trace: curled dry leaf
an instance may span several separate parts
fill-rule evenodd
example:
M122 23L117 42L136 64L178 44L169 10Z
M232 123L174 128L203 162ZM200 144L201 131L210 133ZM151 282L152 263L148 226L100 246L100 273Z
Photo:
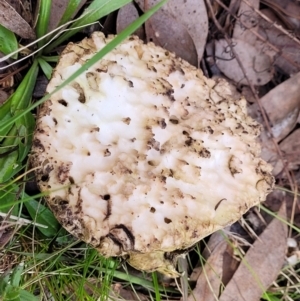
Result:
M272 165L273 167L272 174L275 176L279 174L283 169L284 165L272 140L266 131L264 130L259 137L259 140L262 147L261 154L262 158Z
M233 277L228 284L222 294L219 300L222 301L258 301L264 292L276 278L284 263L285 257L287 234L287 226L281 221L275 217L273 220L259 237L248 251ZM286 213L285 204L284 202L278 213L279 216L286 219Z
M229 78L240 84L248 85L249 84L247 80L246 75L251 83L254 85L264 85L271 80L273 76L271 58L270 60L269 56L259 51L252 45L242 40L236 39L232 39L232 44L228 45L227 41L224 39L216 41L215 48L216 63L219 69ZM234 55L234 51L236 53L242 63L246 73L245 75Z
M139 14L137 9L132 2L131 2L126 5L120 8L118 12L116 23L116 30L118 34L139 17ZM134 34L138 36L140 39L144 39L145 33L143 27L140 27Z
M274 88L260 99L261 103L265 110L272 125L272 131L273 135L277 141L279 141L286 137L289 134L296 124L299 115L300 105L300 96L299 92L300 80L300 72L298 74L285 81L276 87Z
M188 61L192 64L198 66L203 54L208 32L208 19L205 5L203 0L188 0L184 1L178 0L173 0L168 2L165 6L146 22L147 39L151 38L157 44L164 47L169 50L174 52L179 56ZM160 1L158 0L149 0L148 2L149 8ZM136 0L143 11L144 9L144 0Z
M212 235L205 250L204 254L207 253L207 259L205 264L202 268L198 277L196 286L188 298L188 301L192 301L196 300L201 301L213 301L217 300L222 283L223 265L224 254L228 246L228 242L225 238L225 234L219 231Z
M6 2L7 1L2 0L1 2L0 0L0 24L2 25L16 34L23 38L28 39L34 39L35 37L35 33L31 27L16 11L11 5Z
M298 168L300 164L300 129L297 129L292 133L285 139L280 143L280 148L283 153L284 159L287 161L289 170L290 169L298 169Z
M298 134L295 130L290 139L289 133L292 131L299 120L300 104L300 97L298 92L298 88L300 84L300 72L298 74L287 80L273 89L260 99L261 103L267 114L272 127L272 133L276 141L282 141L279 148L283 151L284 159L288 164L288 168L293 169L298 163L297 154L295 153L298 143ZM260 142L262 146L262 158L273 165L273 175L277 175L283 170L283 163L279 156L278 152L265 128L259 136ZM253 104L248 109L250 115L259 122L262 123L262 117L257 104ZM293 147L294 151L290 151Z

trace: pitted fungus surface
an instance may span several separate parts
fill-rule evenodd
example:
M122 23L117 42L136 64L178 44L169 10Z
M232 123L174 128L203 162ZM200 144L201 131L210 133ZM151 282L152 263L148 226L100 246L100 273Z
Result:
M145 44L136 37L130 37L69 85L63 88L42 105L39 112L32 153L33 166L38 168L36 174L41 191L50 191L47 201L57 218L68 231L96 248L105 256L129 256L129 263L139 269L150 271L157 270L172 276L176 276L171 257L173 251L186 249L211 233L236 221L251 207L263 201L273 185L270 166L260 158L260 147L256 141L261 126L247 115L245 99L232 99L229 87L225 81L216 82L203 76L202 72L173 54L151 43ZM113 37L106 38L99 32L77 44L69 44L62 55L47 89L49 93L77 70L97 51L103 48Z

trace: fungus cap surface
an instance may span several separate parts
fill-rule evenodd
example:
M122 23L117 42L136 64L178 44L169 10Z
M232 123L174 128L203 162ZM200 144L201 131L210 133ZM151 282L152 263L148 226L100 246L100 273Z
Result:
M260 158L260 145L255 141L261 127L246 113L246 103L244 99L232 99L229 86L223 81L218 83L203 76L202 72L171 53L151 43L145 44L136 37L130 37L70 84L60 90L41 106L38 115L32 153L33 167L38 167L36 174L41 191L50 191L47 201L57 218L68 231L96 248L105 256L118 256L129 255L129 262L135 267L146 270L158 270L171 275L177 274L172 267L172 261L166 254L188 248L207 235L236 221L251 207L264 200L273 185L270 166ZM102 33L94 33L91 38L87 38L78 44L69 44L63 52L47 89L49 93L77 70L97 51L103 48L113 37L105 38Z

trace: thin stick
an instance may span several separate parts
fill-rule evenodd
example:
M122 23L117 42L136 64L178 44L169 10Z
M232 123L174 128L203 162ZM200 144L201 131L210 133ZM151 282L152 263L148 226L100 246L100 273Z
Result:
M44 228L48 228L48 226L38 223L31 221L27 219L21 218L17 216L7 214L7 213L0 212L0 216L6 218L13 220L16 220L18 224L24 225L25 224L32 224L32 225Z

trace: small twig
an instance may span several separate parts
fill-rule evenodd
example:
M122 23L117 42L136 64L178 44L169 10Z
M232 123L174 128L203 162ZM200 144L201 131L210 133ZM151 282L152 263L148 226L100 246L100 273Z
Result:
M27 219L21 218L17 216L6 214L8 213L4 213L0 212L0 216L5 217L3 218L8 218L12 220L16 220L18 224L24 225L25 224L29 224L44 228L48 228L48 226L38 223L36 223Z
M28 67L28 64L25 64L25 65L15 70L8 73L3 74L3 78L1 75L0 78L0 84L6 81L7 80L11 79L10 78L24 69Z

